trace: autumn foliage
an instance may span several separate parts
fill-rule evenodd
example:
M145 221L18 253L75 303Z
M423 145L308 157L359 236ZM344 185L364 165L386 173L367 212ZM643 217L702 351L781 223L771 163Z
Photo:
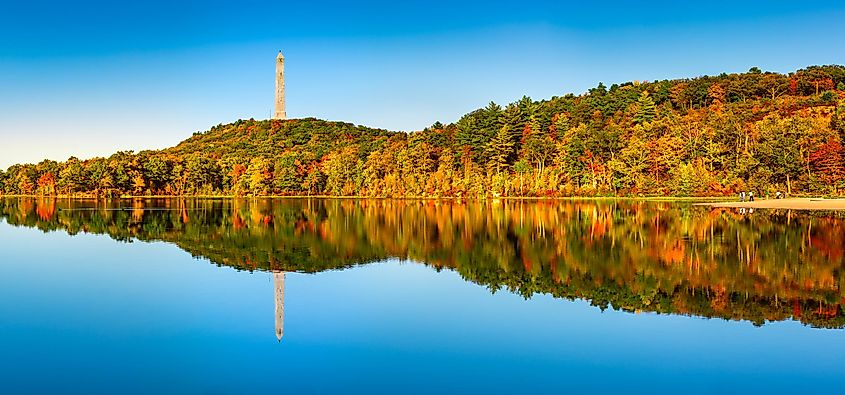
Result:
M119 152L109 157L16 165L0 173L0 194L89 196L210 195L221 196L316 195L389 197L606 196L729 196L741 190L754 191L760 196L778 191L796 194L840 194L845 188L842 146L845 135L845 66L814 66L786 74L764 72L754 67L749 72L675 80L599 85L580 95L569 94L538 101L525 97L503 107L493 102L448 124L437 122L421 131L404 133L309 118L283 121L240 120L196 134L174 147L158 151Z

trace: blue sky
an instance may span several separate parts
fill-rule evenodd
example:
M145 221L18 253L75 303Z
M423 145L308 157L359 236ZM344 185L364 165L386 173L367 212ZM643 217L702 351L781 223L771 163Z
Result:
M769 1L662 2L606 1L597 6L586 2L438 2L241 2L81 2L77 4L44 1L0 2L0 168L19 162L107 155L117 150L161 148L173 145L197 131L241 118L269 118L272 109L274 56L282 48L286 57L288 117L322 117L395 130L418 130L438 120L448 123L492 100L504 104L527 94L536 99L581 92L603 80L606 84L631 80L650 80L744 71L755 65L765 70L785 72L813 64L845 64L845 4L840 1Z

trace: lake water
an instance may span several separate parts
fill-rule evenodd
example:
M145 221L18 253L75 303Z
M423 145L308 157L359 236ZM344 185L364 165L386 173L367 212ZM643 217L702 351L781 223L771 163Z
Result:
M616 201L498 201L486 202L288 199L284 200L126 200L109 202L0 198L0 394L31 393L440 393L731 392L839 392L845 375L845 323L843 283L845 276L845 220L837 213L713 210L682 203Z

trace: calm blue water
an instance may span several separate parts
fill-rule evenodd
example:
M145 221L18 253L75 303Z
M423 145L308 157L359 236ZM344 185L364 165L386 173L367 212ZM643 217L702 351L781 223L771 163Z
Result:
M391 258L364 265L312 274L286 273L284 335L281 342L275 338L274 286L272 273L240 271L214 265L166 242L118 242L105 235L43 231L27 227L13 227L0 221L0 393L193 393L216 394L275 393L444 393L695 392L840 392L845 371L845 338L841 329L815 329L794 321L771 322L759 328L747 322L686 316L601 310L582 300L571 301L540 294L527 300L504 289L492 294L487 288L462 279L456 272Z

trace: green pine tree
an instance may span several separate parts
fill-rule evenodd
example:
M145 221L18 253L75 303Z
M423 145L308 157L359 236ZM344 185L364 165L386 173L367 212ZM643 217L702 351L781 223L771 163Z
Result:
M830 125L832 130L838 133L842 142L845 143L845 100L840 100L833 113L831 117Z
M489 143L487 148L489 155L489 160L488 165L493 168L499 173L503 170L507 169L514 153L514 144L512 134L508 125L504 125Z
M647 91L643 91L638 100L639 110L634 120L639 124L650 122L656 115L656 106L654 100L650 96Z
M567 131L571 128L570 119L568 115L563 114L558 117L555 123L555 130L558 136L562 136L566 134Z

